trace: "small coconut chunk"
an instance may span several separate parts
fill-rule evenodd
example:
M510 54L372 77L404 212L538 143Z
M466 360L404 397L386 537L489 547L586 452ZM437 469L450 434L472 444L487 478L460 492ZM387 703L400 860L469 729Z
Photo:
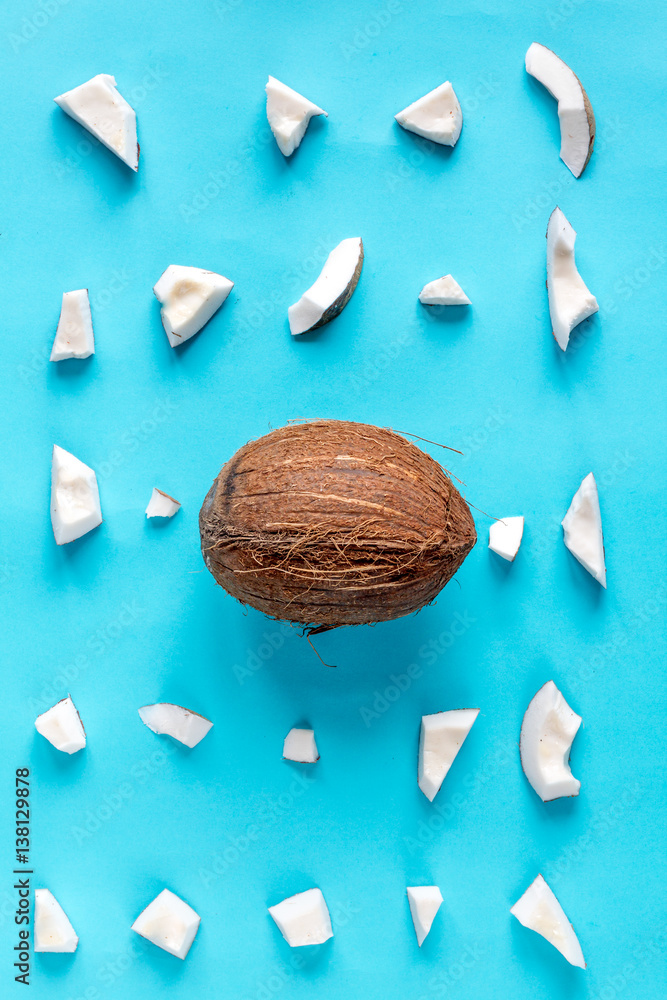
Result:
M153 289L158 301L162 304L161 315L163 325L171 347L179 346L200 331L225 301L233 287L233 282L217 273L190 266L170 265L163 273Z
M76 951L79 940L66 914L56 899L48 889L36 889L35 894L34 937L34 952L39 953L71 953Z
M291 335L296 336L320 327L335 318L346 305L355 289L360 276L364 255L362 238L349 238L342 241L329 255L317 280L302 296L298 302L288 308L288 313Z
M86 736L81 719L69 695L51 708L37 717L35 724L37 731L59 750L68 754L72 754L86 747Z
M407 892L411 913L419 947L422 945L431 928L434 919L443 901L441 892L438 886L420 886L418 887L408 887Z
M571 965L582 968L586 967L581 947L573 928L556 897L542 876L538 876L509 912L517 918L522 925L541 935L563 955Z
M196 936L200 922L200 916L186 903L171 891L165 888L141 913L132 925L131 929L157 946L180 959L185 959Z
M576 238L576 233L560 209L556 208L550 217L547 232L547 284L549 307L553 334L560 348L565 351L569 342L571 331L580 323L598 311L598 303L583 281L576 267L574 250Z
M289 157L300 144L304 136L311 118L320 115L328 117L327 112L270 75L265 89L267 96L267 118L279 148L285 157Z
M148 518L157 517L165 517L170 518L180 509L181 504L169 495L155 487L152 492L151 498L145 512Z
M442 145L454 146L460 136L462 125L462 114L460 105L451 83L447 81L407 107L395 116L395 120L405 129Z
M509 561L514 561L521 544L524 527L524 516L518 516L501 518L491 525L489 533L489 548L503 558Z
M136 128L136 114L129 104L120 94L116 88L116 82L113 76L106 74L99 74L83 84L55 98L55 102L71 117L86 129L113 152L134 171L138 170L139 151Z
M461 709L436 713L422 717L420 734L418 780L419 787L431 802L439 790L451 766L479 713L479 709Z
M321 944L333 936L333 932L329 912L321 890L316 887L288 898L276 905L268 908L271 915L286 941L292 947Z
M454 278L449 274L426 284L419 295L419 300L422 304L433 306L437 305L456 306L471 305L470 301Z
M540 82L557 101L561 138L560 157L575 177L579 177L589 161L593 148L595 136L595 119L590 101L577 76L553 51L538 43L533 43L527 51L525 61L526 71Z
M54 446L52 460L51 519L55 540L58 545L66 544L84 535L102 523L102 517L96 476L94 471L70 453L58 446Z
M51 353L50 360L56 362L67 359L86 359L95 353L94 338L89 298L87 288L63 293L61 311L58 326Z
M521 727L520 748L522 767L531 786L544 802L551 801L561 797L578 796L581 784L571 773L569 761L571 747L582 720L569 706L553 681L548 681L537 693L531 701L525 713Z
M192 749L204 738L213 725L211 721L199 714L176 704L168 703L157 703L139 708L138 712L143 723L156 734L168 735Z
M313 763L319 760L319 753L317 747L313 730L292 728L284 739L283 758L292 761L304 763Z
M593 473L589 473L581 483L562 522L565 544L582 566L606 589L606 577L605 554L598 491Z

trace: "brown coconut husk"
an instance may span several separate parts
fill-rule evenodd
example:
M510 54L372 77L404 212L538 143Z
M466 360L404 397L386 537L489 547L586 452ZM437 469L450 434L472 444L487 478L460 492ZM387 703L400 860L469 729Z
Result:
M206 497L200 512L201 544L205 562L218 583L238 600L274 618L322 630L343 625L366 624L403 617L430 603L458 569L477 539L469 507L439 464L409 441L390 430L348 421L319 420L281 428L242 447L222 469Z

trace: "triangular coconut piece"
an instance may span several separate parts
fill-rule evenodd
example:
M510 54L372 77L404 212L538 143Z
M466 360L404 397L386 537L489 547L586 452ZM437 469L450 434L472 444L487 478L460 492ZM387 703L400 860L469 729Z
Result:
M218 273L191 266L170 265L163 273L153 288L155 296L162 305L161 314L162 323L171 347L179 346L199 332L210 320L227 298L233 287L233 282Z
M160 735L168 735L190 748L196 746L206 735L214 724L205 717L181 706L171 703L157 703L139 708L138 712L143 723L152 731Z
M418 781L419 787L429 800L433 801L479 713L479 709L462 709L436 713L422 716L419 749Z
M117 90L115 78L107 74L99 74L83 84L55 98L55 102L71 117L85 128L132 169L138 171L139 147L137 142L136 115L133 109Z
M65 912L50 891L46 889L36 889L35 894L34 939L34 952L39 953L71 953L76 951L79 940Z
M63 293L60 317L51 353L50 361L56 362L67 359L86 359L95 353L94 338L89 298L87 288Z
M452 276L448 274L425 285L419 295L419 300L422 304L434 306L439 305L456 306L471 305L470 301L460 286Z
M557 949L574 967L586 968L582 950L573 928L554 894L540 874L534 881L509 912L516 917L522 925L538 933Z
M395 116L395 120L405 129L442 145L454 146L460 136L462 125L462 114L460 105L451 83L447 81L407 107Z
M526 71L541 83L557 101L561 135L560 157L575 177L579 177L587 165L593 150L596 126L592 107L587 95L577 76L553 51L538 43L533 43L528 49L525 60Z
M418 887L408 887L407 891L411 914L419 946L420 947L430 931L434 919L443 901L439 886L420 886Z
M327 112L270 75L265 89L267 96L267 118L279 148L285 157L289 157L300 144L304 136L311 118L320 115L328 117Z
M605 555L598 492L596 482L593 473L589 473L581 483L562 522L565 544L582 566L606 589L606 578Z
M558 206L550 215L547 231L547 285L549 308L553 334L560 348L565 351L569 342L571 331L584 320L598 311L598 303L583 281L577 269L575 259L575 249L576 233Z
M181 506L179 502L169 495L157 488L154 488L148 505L145 512L147 518L159 517L162 518L171 518L177 513Z

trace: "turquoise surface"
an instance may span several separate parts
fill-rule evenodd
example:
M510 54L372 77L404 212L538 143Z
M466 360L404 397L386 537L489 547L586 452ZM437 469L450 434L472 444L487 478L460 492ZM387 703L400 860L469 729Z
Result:
M5 281L1 378L6 421L0 489L0 582L4 615L0 923L3 998L23 995L14 980L14 769L31 768L33 886L52 889L81 937L77 954L31 956L34 998L293 998L647 1000L665 996L664 650L665 570L664 435L665 149L665 11L658 2L410 3L405 0L322 2L17 0L2 11L3 142L1 244ZM239 446L294 417L367 420L461 448L464 458L424 445L462 480L475 512L480 542L435 605L404 621L322 635L315 643L329 671L297 633L243 609L216 587L200 559L198 509L218 469ZM523 777L516 744L528 699L551 677L585 721L571 752L581 796L544 806ZM599 120L596 150L578 182L560 160L556 104L524 70L524 52L535 39L553 48L581 76ZM551 337L544 278L546 218L558 203L578 233L577 263L601 307L562 355ZM99 72L110 72L137 112L142 153L138 177L96 143L51 100ZM170 262L216 269L236 282L232 294L205 331L177 352L168 347L151 287ZM291 340L285 315L339 239L362 235L367 257L358 289L341 317L310 339ZM78 543L57 549L49 522L50 457L56 442L96 469L105 523ZM421 714L472 705L482 710L436 801L429 804L415 784L418 729ZM541 871L577 929L589 969L572 969L548 944L510 918L509 907ZM592 470L599 483L609 586L604 592L565 549L559 524L581 479ZM164 885L181 895L203 918L185 963L147 944L129 930L134 918ZM464 130L454 150L433 146L398 128L392 115L448 78L463 106ZM284 161L267 128L263 87L269 72L326 108L292 159ZM336 936L322 948L290 951L266 907L315 884L324 890ZM47 363L63 290L90 288L97 354L86 362ZM136 708L159 699L181 703L210 717L216 725L192 752L143 727ZM34 717L70 691L89 734L87 750L67 759L34 732ZM416 300L423 283L451 271L474 303L463 315L433 318ZM405 886L439 884L445 901L423 948L416 948ZM504 563L486 549L490 519L480 512L527 517L523 544L515 564ZM288 728L306 722L315 729L322 760L311 770L280 759ZM183 501L182 511L166 524L147 523L143 512L155 484Z

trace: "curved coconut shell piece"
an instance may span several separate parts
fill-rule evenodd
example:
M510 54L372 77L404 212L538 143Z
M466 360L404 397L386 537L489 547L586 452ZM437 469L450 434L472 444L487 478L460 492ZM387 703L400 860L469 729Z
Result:
M430 603L458 569L477 540L470 509L437 461L391 430L345 421L320 420L286 426L242 447L223 468L206 497L200 512L201 544L206 564L218 583L235 598L272 617L309 626L332 627L390 620L409 614Z

